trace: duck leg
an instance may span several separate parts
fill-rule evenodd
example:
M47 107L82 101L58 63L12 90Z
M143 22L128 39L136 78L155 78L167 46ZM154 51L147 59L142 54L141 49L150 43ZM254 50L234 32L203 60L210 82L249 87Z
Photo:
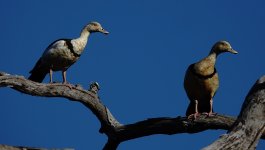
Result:
M49 71L50 81L51 84L53 81L52 74L53 76L53 70L51 68Z
M63 70L62 72L63 80L63 84L67 84L66 77L66 70Z
M194 118L194 120L200 115L198 111L198 100L196 100L194 101L195 105L195 113L188 116L188 119Z
M210 110L207 115L209 116L213 116L217 114L215 113L213 113L213 99L211 97L210 104Z
M67 82L66 77L66 70L63 70L62 72L63 80L62 84L64 84L70 88L71 90L73 87L73 86Z

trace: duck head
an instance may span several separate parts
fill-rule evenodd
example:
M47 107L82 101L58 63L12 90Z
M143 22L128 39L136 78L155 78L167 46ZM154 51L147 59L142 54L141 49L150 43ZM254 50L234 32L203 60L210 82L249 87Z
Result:
M84 28L86 28L88 32L92 33L96 32L100 32L106 35L110 33L104 29L101 25L100 23L96 22L91 22Z
M225 52L229 52L233 54L237 54L238 52L232 48L229 42L225 41L220 41L216 42L212 48L211 53L213 53L213 52L217 54L219 54Z

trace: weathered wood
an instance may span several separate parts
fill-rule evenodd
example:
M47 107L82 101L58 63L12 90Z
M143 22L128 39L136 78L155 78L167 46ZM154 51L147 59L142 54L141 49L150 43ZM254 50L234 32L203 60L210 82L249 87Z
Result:
M0 150L22 150L24 149L20 148L12 146L4 145L0 145Z
M241 111L238 118L234 124L232 129L225 135L221 137L213 143L205 148L203 149L206 150L222 150L233 149L242 150L246 149L248 150L252 150L256 149L256 147L260 138L264 132L265 130L265 76L263 76L254 84L246 98L246 99L242 106Z
M63 97L73 101L81 102L83 104L94 113L101 123L101 129L102 131L106 129L113 128L120 125L118 121L111 114L101 102L96 94L87 90L81 89L83 88L79 86L60 84L62 83L47 84L39 83L28 80L21 76L16 76L7 74L2 72L1 74L0 72L0 87L10 87L14 89L23 93L35 96L50 97Z
M1 145L0 143L0 150L49 150L49 149L45 148L37 148L29 147L19 146L15 146ZM57 148L53 148L51 149L50 150L75 150L71 148L61 148L63 149Z
M201 132L207 130L214 130L219 129L228 130L232 129L234 123L236 119L233 117L222 115L217 115L212 117L208 117L204 115L199 116L196 120L191 120L184 117L180 117L172 118L168 117L152 118L131 124L124 125L119 122L111 113L107 107L103 104L95 93L89 91L84 89L80 86L68 85L58 83L54 84L50 84L38 83L28 80L21 76L10 75L6 73L0 72L0 87L9 87L13 89L29 95L47 97L62 97L70 100L79 102L83 104L92 111L101 123L100 133L105 133L108 137L108 141L105 146L104 149L114 150L118 147L119 143L129 140L146 136L157 134L164 134L168 135L184 133L196 133ZM264 131L260 130L262 135L261 139L265 139ZM248 106L251 103L246 101L244 105ZM260 96L265 96L265 93L260 93ZM248 119L256 119L249 116L248 116ZM255 104L255 107L259 107L261 105ZM258 102L253 100L253 104ZM247 97L251 97L252 93L251 95ZM252 90L256 88L252 88Z

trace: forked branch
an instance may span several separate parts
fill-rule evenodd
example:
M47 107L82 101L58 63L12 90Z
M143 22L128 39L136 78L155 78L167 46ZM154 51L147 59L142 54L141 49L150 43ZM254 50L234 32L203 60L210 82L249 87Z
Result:
M62 97L72 101L76 101L82 103L95 114L101 124L100 133L105 133L108 137L108 141L103 149L110 150L115 150L121 142L133 139L156 134L165 134L169 135L183 133L194 133L201 132L206 130L215 129L213 130L219 129L228 130L232 129L232 127L236 119L233 117L222 115L218 115L211 117L209 117L202 115L195 120L191 120L184 117L178 117L174 118L166 117L156 118L152 118L137 122L136 123L123 125L115 118L104 104L100 100L96 94L84 89L80 86L70 85L72 86L57 83L55 84L46 84L33 82L24 78L23 76L10 75L6 73L0 72L0 87L9 87L13 89L29 95L45 97ZM265 135L264 131L261 138L265 139Z

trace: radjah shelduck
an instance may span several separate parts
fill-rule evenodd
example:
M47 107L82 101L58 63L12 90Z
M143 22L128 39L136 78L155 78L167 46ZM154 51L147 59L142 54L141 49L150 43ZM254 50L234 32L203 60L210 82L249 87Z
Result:
M187 95L190 101L190 103L188 107L186 112L186 116L188 116L188 118L192 118L196 119L196 117L203 113L208 114L206 115L211 116L214 114L213 111L213 98L219 86L219 80L217 71L215 67L216 62L217 58L218 55L225 52L229 52L233 54L237 54L238 52L233 49L230 44L226 41L220 41L216 43L215 43L212 48L208 56L197 62L189 66L186 72L184 82L184 87Z
M77 61L80 57L87 43L88 37L89 37L91 33L99 32L104 34L108 34L109 32L104 29L98 22L91 22L88 24L83 28L79 37L75 39L60 39L53 42L48 46L40 58L37 62L34 68L30 71L31 75L30 75L29 79L36 82L42 82L47 74L49 73L50 77L50 83L54 82L53 81L53 71L62 71L63 81L63 83L67 83L66 77L66 73L67 69Z

